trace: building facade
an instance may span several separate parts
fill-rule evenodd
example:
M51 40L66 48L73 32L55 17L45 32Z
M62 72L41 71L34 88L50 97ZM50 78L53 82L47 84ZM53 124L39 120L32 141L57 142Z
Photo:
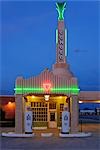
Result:
M69 68L69 64L67 64L66 56L67 44L67 29L65 28L64 17L64 12L66 5L66 3L56 3L58 14L59 14L58 19L58 26L56 32L56 63L52 66L52 70L51 71L47 69L46 69L37 76L36 77L32 77L28 79L24 79L23 77L19 77L16 79L15 88L15 101L16 105L15 116L15 131L16 133L20 133L24 132L24 126L25 128L24 121L24 116L26 110L27 112L27 107L31 108L33 112L33 127L39 127L54 128L61 127L62 113L64 105L66 105L70 114L70 132L73 133L78 132L78 97L79 91L77 79L72 73Z

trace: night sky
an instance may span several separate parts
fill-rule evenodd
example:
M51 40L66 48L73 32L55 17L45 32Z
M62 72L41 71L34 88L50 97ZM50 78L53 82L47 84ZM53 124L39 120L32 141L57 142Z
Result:
M49 68L51 70L52 66L55 62L56 58L56 52L55 33L57 26L57 19L58 14L56 8L55 1L50 1L6 1L0 1L1 9L0 35L1 35L0 40L1 44L0 51L1 55L0 68L0 90L1 88L0 94L5 95L14 95L14 86L16 77L21 76L28 78L32 76L36 76L40 74L45 68ZM99 1L80 1L82 0L77 1L73 0L74 1L67 1L67 7L64 15L65 17L65 24L68 31L68 52L67 61L70 65L71 70L78 79L80 89L87 91L96 91L100 90L99 87L99 73L100 68L99 61L99 29Z

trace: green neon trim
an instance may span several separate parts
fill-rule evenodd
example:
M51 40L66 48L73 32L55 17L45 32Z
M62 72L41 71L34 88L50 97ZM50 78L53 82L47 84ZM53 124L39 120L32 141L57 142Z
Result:
M15 91L27 91L25 90L31 91L29 90L37 91L35 90L43 91L45 89L43 88L14 88ZM76 88L72 87L74 88L51 88L51 90L60 90L58 91L63 90L79 90L79 89L75 87Z
M67 29L65 29L65 56L68 56L68 39L67 36L68 38L67 33Z
M44 92L44 88L32 88L28 87L30 88L26 87L28 88L24 87L25 88L19 87L17 87L14 89L16 94L19 94L33 92L40 92L38 93ZM71 92L73 94L78 94L78 93L80 89L78 88L76 87L78 86L74 86L70 88L51 88L51 93L54 92L52 93L57 92L66 93L64 92L68 93L66 92Z
M61 3L59 2L56 3L57 9L56 7L57 10L59 15L58 20L64 20L64 11L66 6L66 2Z
M73 94L78 94L80 89L76 88L53 88L52 90L53 94L55 92L68 93L69 92Z
M52 91L56 90L57 91L71 91L69 90L75 91L73 90L78 91L80 90L77 88L52 88Z
M56 44L58 44L58 30L56 28Z
M18 87L14 89L16 94L18 94L29 93L30 91L30 93L34 92L32 93L36 92L39 93L37 92L42 93L44 90L44 88L29 88L31 87L27 88L22 88Z
M13 90L18 91L43 91L45 89L41 88L16 88Z

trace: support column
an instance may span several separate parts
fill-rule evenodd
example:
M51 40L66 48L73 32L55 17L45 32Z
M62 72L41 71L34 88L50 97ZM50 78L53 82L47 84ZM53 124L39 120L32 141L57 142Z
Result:
M71 117L71 133L77 133L79 130L79 111L78 100L78 96L76 95L72 95L70 101L70 111L71 115L70 113Z
M15 133L23 133L24 131L24 102L25 104L23 96L21 94L17 94L15 97L16 108L15 111Z

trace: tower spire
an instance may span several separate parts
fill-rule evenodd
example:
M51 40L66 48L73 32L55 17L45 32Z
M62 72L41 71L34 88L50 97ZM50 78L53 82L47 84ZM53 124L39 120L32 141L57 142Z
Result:
M65 2L61 3L57 2L59 3L56 3L57 8L56 8L58 12L59 15L58 20L64 20L64 11L66 8L66 3Z
M67 29L65 28L64 19L64 13L66 6L66 2L57 2L56 4L56 8L58 12L58 28L56 30L56 62L53 66L53 73L56 75L60 76L64 76L68 78L71 78L73 75L71 71L70 72L69 64L67 64L66 55L67 57L67 45L68 47L67 42Z
M66 7L66 2L61 2L63 3L57 2L56 4L56 8L58 12L58 16L59 14L58 19L58 29L56 29L56 63L66 63L66 53L67 45L66 47L67 43L66 38L67 38L66 33L67 33L65 28L64 21L64 11Z

